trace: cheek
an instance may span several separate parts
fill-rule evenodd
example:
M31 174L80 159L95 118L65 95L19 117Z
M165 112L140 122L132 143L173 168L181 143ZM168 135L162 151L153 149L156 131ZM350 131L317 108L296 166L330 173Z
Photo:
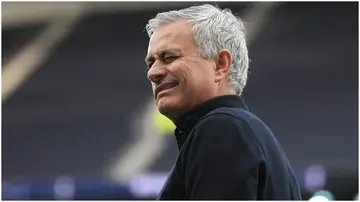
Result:
M180 60L173 66L172 71L175 75L180 81L183 85L185 84L189 84L197 80L198 75L196 72L197 68L195 64L193 62L185 60Z
M190 91L194 93L201 93L194 89L204 89L204 90L212 86L214 79L215 74L214 73L213 69L211 68L211 64L207 64L207 63L203 61L191 60L180 60L172 64L169 69L171 73L173 73L180 81L180 88L184 91Z
M188 71L196 85L197 86L201 85L204 86L204 85L207 86L212 84L212 81L214 81L214 73L212 70L211 66L208 65L200 62L196 63L194 63L193 68L189 69L189 71Z

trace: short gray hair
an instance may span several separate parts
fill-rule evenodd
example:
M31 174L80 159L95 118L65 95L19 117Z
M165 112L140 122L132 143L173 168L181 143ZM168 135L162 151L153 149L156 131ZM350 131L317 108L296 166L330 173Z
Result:
M194 39L197 44L199 53L200 56L208 59L216 56L220 49L227 49L231 52L233 60L229 72L229 84L236 94L240 96L246 84L249 64L248 52L246 43L244 22L239 18L233 15L229 9L222 10L212 5L206 4L205 5L195 6L179 10L175 10L161 13L158 13L155 18L151 19L145 27L150 38L157 26L161 24L167 24L181 19L185 19L193 25L193 34Z

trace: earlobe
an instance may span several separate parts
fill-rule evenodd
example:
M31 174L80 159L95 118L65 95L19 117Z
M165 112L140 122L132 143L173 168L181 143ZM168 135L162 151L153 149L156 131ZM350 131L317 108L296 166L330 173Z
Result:
M230 69L232 62L232 56L229 50L226 49L222 49L218 51L218 55L216 64L215 75L215 82L220 82L218 81L222 80L227 77L229 69Z

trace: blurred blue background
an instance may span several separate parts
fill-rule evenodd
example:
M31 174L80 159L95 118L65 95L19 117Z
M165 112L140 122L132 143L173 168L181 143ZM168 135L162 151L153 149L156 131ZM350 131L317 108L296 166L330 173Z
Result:
M159 191L177 155L177 147L172 132L173 126L157 113L153 103L151 87L146 77L146 68L144 60L147 50L148 37L145 30L147 21L161 11L184 8L199 3L193 2L176 3L164 2L153 3L137 2L86 3L64 2L52 3L40 2L36 3L2 2L2 199L125 199L129 200L154 199ZM258 115L271 127L290 159L302 188L304 200L308 200L321 190L326 190L328 198L338 200L353 200L358 191L358 3L272 3L218 2L219 7L228 8L247 21L249 50L251 61L249 78L243 96L251 111Z

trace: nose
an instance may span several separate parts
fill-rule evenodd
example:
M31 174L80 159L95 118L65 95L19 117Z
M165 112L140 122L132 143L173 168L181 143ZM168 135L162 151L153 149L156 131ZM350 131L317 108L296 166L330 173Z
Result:
M149 70L147 74L148 79L152 82L156 84L162 83L160 82L165 78L166 74L166 68L159 66L153 65Z

